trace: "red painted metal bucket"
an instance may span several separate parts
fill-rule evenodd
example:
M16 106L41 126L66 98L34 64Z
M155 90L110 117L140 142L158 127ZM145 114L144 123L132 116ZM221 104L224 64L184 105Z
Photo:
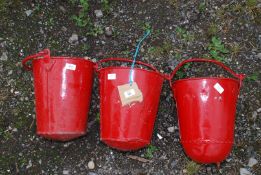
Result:
M81 59L74 57L50 57L50 51L46 49L34 55L26 57L22 62L25 69L33 71L36 106L36 111L37 133L43 137L55 140L65 141L73 139L83 135L86 133L86 125L87 121L93 80L94 63L88 60ZM28 61L32 61L32 67L30 67L26 64Z
M226 158L230 152L233 144L234 136L234 127L235 121L236 105L242 81L245 75L236 73L222 63L215 60L201 59L194 58L196 59L189 59L182 62L175 68L170 77L170 82L176 103L177 109L181 143L187 155L194 161L202 163L216 163L218 164ZM175 81L172 84L171 80L179 69L185 64L191 62L208 62L213 63L222 67L234 76L236 79L232 78L210 77L188 78Z
M125 67L111 66L103 68L98 68L97 70L99 78L100 88L100 124L101 140L111 147L124 151L135 150L142 148L149 144L153 133L154 123L156 118L162 85L165 77L157 71L157 69L150 65L136 60L136 64L138 64L147 67L149 70L138 68L134 68L134 80L137 84L143 94L143 101L131 103L130 105L122 106L119 93L117 87L120 85L127 84L129 80L130 67ZM120 58L110 58L101 60L98 64L111 61L132 62L131 60Z

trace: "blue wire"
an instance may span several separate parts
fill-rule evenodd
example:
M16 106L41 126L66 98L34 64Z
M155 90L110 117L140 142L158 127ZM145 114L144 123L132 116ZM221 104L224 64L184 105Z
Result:
M129 82L131 86L133 82L133 70L135 65L136 59L138 55L140 47L142 42L147 38L151 31L149 30L147 30L143 37L138 43L136 46L136 48L135 53L133 57L133 61L132 63L130 72L129 77Z

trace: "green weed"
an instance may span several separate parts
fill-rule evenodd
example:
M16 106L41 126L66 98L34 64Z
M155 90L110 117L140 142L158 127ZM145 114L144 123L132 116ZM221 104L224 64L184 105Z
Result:
M0 12L5 12L7 9L7 7L9 4L7 0L0 0Z
M200 165L192 161L189 161L186 165L186 167L185 167L187 171L187 173L188 175L192 175L198 173L200 166Z
M206 3L205 2L201 2L198 7L199 12L204 13L206 10Z
M175 58L177 59L181 59L182 57L181 53L177 52L175 52Z
M179 27L177 27L176 30L177 35L179 38L188 42L189 41L194 41L195 38L193 34L191 34L183 28Z
M23 157L19 157L18 160L19 167L22 167L26 165L28 161L25 157L21 156Z
M145 22L147 23L142 24L142 30L147 31L148 30L152 30L152 27L150 23L149 22Z
M164 54L169 54L169 53L173 48L172 43L169 41L165 41L167 42L164 42L162 46L151 47L148 49L148 53L156 57L160 56Z
M53 26L54 24L54 18L52 17L51 16L48 20L48 26Z
M57 48L59 50L60 45L59 41L55 40L56 39L52 39L48 44L50 45L52 49L56 50Z
M150 159L153 158L153 153L159 149L155 146L151 145L149 145L146 150L145 157L146 158Z
M186 64L177 71L176 75L178 78L179 79L185 78L186 77L186 73L185 73L187 69L189 69L191 67L192 63L188 63Z
M246 5L251 8L258 6L257 5L257 0L246 0Z
M5 131L3 127L1 125L0 130L0 136L2 136L3 135ZM2 124L2 121L1 122Z
M76 26L80 27L84 27L88 28L88 30L86 34L92 36L97 36L104 33L103 29L101 26L95 25L92 22L88 14L90 10L89 0L80 0L79 3L82 8L80 11L78 17L77 15L73 15L72 18L75 22ZM109 12L110 9L109 2L108 0L103 0L101 1L103 10ZM74 4L78 1L73 1L75 0L71 1L72 4Z
M239 13L243 11L244 10L244 6L243 8L242 4L234 4L234 6L233 4L231 8L233 12L239 12Z
M87 32L87 35L93 36L97 36L104 33L104 32L101 26L93 26L95 27L91 27L89 32Z
M85 13L80 12L80 14L78 16L74 15L73 14L72 18L75 22L75 24L79 27L84 27L88 25L89 23L90 25L90 19L85 17Z
M216 35L218 31L218 27L216 23L211 23L208 28L207 33L208 36L211 37Z
M34 10L34 11L39 12L41 11L41 5L40 4L36 4Z
M246 77L245 80L248 81L257 81L259 76L259 74L260 73L256 72L252 74L251 75Z
M69 0L70 3L74 5L76 4L77 0Z
M87 51L90 49L90 45L86 43L87 44L84 44L81 46L82 50Z
M10 164L11 165L15 164L13 163L16 162L17 158L16 156L8 154L4 154L4 152L0 152L2 153L0 157L0 166L1 164L0 170L0 174L8 174L6 170L10 168ZM6 171L3 171L4 170Z
M7 140L6 141L12 138L14 136L9 132L11 131L0 131L0 136L1 136L5 139L3 140Z
M253 17L254 22L259 25L261 24L261 8L258 8L258 1L256 0L247 0L246 3L247 8L248 6L247 10L248 8L248 13L252 15Z
M161 55L162 53L162 48L158 46L157 47L153 46L149 48L148 49L148 53L154 56L156 56L156 57Z
M224 20L226 12L226 11L225 7L221 7L217 9L216 13L218 18L221 18L219 19Z
M8 95L7 91L5 90L0 89L0 101L2 102L7 99Z
M73 15L72 18L75 22L75 24L79 27L85 27L91 25L91 21L88 15L90 6L89 7L89 3L88 0L80 0L80 5L82 8L80 11L78 17L77 15ZM76 2L74 1L70 1L75 4Z
M214 36L213 38L212 36L211 42L208 47L209 53L211 56L213 58L219 61L224 61L226 60L224 56L224 55L229 53L229 50L226 48L225 47L220 38Z
M186 76L185 72L181 70L179 70L178 72L177 70L176 76L180 79L187 77Z
M169 0L169 4L174 7L176 7L178 2L178 0Z
M126 51L122 51L121 54L128 57L131 53L130 52L129 50L124 50Z
M110 7L109 0L101 0L102 10L105 14L109 14L111 9Z
M140 30L145 32L150 31L150 37L149 37L151 41L155 41L159 36L162 33L160 29L154 29L152 23L150 22L138 21L136 26L138 26L136 27L140 29Z
M237 56L239 53L241 49L241 47L238 43L234 43L230 45L230 49L232 57Z
M142 22L139 22L137 26L137 27L141 28L142 31L150 31L150 37L152 41L158 37L159 37L160 33L161 35L161 30L159 29L154 29L151 23L152 22L144 22L146 23Z
M95 119L97 122L100 122L100 113L97 113Z
M80 0L80 4L82 7L84 11L89 11L89 6L90 8L89 4L89 0Z

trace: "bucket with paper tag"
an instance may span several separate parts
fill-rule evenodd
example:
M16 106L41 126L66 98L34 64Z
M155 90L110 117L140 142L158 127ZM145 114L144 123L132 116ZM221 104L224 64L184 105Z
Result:
M242 74L237 74L222 63L215 60L203 59L194 58L196 59L189 59L182 62L175 68L170 77L170 82L176 103L180 133L180 140L186 154L194 161L202 163L216 163L218 164L226 158L230 152L233 144L236 107L237 100L244 75ZM213 63L223 68L234 76L236 78L212 77L203 77L182 79L173 82L171 81L181 67L187 63L191 63L192 62L206 62Z
M98 66L97 70L99 79L100 95L100 124L101 140L111 147L124 151L135 150L144 147L150 143L151 138L157 113L161 90L164 79L164 77L157 69L150 65L139 61L135 63L149 69L149 70L141 68L134 68L133 70L129 67L111 66L102 68L101 64L107 62L132 62L132 60L121 58L107 58L109 59L104 59L98 62ZM129 76L131 70L133 74L133 83L129 83Z
M33 71L36 106L36 114L37 134L50 139L64 141L70 140L86 134L86 129L87 117L89 108L93 78L94 63L88 60L82 58L70 57L51 57L48 48L34 55L26 57L22 62L25 69ZM28 61L32 61L32 67L27 64Z

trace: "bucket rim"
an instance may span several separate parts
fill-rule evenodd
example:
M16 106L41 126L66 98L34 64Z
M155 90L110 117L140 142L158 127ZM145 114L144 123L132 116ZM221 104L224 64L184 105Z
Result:
M76 57L62 56L53 56L55 57L51 56L50 59L53 60L67 59L68 60L81 60L89 62L93 64L94 64L96 63L91 60L87 59L86 59L83 57ZM45 60L41 58L37 58L32 61L41 60Z
M157 75L162 78L163 78L163 81L165 79L164 75L159 72L154 71L140 68L135 67L137 68L133 68L133 70L137 70L144 71L148 73L152 73ZM131 70L131 67L123 66L108 66L110 67L105 67L100 69L99 72L101 71L105 71L107 69L127 69Z
M210 80L209 79L217 80L215 79L220 80L227 80L225 81L230 80L236 82L239 84L240 84L240 80L234 78L224 77L195 77L191 78L188 78L177 80L173 82L172 81L172 85L175 85L176 83L180 83L184 81L191 81L191 80L193 81L206 79Z
M30 62L34 62L36 60L45 60L45 62L50 62L51 59L55 60L62 59L74 59L83 60L87 61L87 62L92 64L93 68L97 63L92 61L93 60L88 60L83 57L77 57L61 56L52 56L50 55L50 51L49 49L45 49L36 54L28 56L22 60L22 64L24 68L28 71L32 71L33 69L32 65L30 66L27 64L30 60Z

